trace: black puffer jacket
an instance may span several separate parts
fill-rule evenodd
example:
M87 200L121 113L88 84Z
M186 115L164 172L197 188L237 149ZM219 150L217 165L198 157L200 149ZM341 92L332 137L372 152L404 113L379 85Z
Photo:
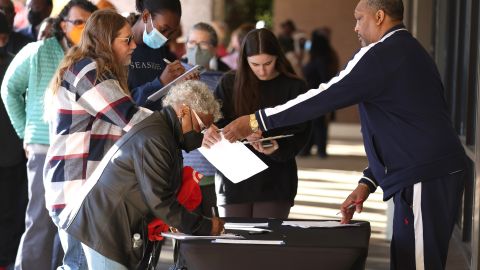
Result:
M135 126L118 141L106 155L96 172L91 176L99 180L91 188L85 187L78 202L70 203L62 213L60 224L67 232L101 254L132 269L136 266L143 255L143 251L134 249L132 243L132 237L134 233L140 233L143 240L147 239L146 226L153 217L157 217L186 233L204 235L209 234L211 230L211 220L190 212L177 203L176 194L181 184L183 164L180 143L183 137L179 121L172 107L166 107L162 111L154 113L143 121Z

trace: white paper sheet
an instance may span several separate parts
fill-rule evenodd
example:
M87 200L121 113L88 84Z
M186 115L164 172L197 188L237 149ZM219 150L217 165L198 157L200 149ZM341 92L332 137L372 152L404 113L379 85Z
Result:
M272 232L272 230L268 229L268 222L262 223L242 223L228 222L224 224L224 228L228 230L234 230L247 231L251 233L253 232L264 233L268 232Z
M216 243L235 244L247 244L266 245L284 245L285 243L284 241L280 240L251 240L245 239L247 240L237 239L216 239L212 241L212 243Z
M222 140L214 145L209 149L202 147L199 150L209 162L225 175L230 180L234 183L238 183L268 168L268 166L243 144L239 142L231 143L223 138L223 134L221 134Z
M227 228L225 227L226 230L231 230L244 231L248 231L250 233L256 233L254 232L260 233L264 233L271 232L273 231L269 229L259 228L251 227L253 228L241 227L231 227Z
M281 225L288 226L298 227L305 228L328 228L341 227L360 226L357 224L342 224L338 221L284 221Z
M186 234L182 233L164 232L163 231L162 236L169 238L180 240L194 240L215 239L244 239L244 237L242 236L237 235L228 233L219 235L217 236L199 236Z
M263 227L268 228L268 222L262 223L242 223L228 222L224 224L224 228L226 229L237 228L239 227L244 228L248 228Z

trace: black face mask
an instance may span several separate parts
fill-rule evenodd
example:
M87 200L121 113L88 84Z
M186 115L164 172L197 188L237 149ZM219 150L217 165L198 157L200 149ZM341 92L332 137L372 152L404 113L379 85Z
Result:
M183 140L180 145L182 149L186 151L187 153L201 147L203 139L203 135L202 133L192 130L182 135L183 136Z
M183 139L180 143L181 149L186 151L187 153L201 147L203 140L203 134L200 132L195 131L193 127L193 121L190 113L191 121L191 131L186 132L188 133L183 134Z
M28 20L33 27L38 26L43 20L41 12L38 12L30 10L28 13Z

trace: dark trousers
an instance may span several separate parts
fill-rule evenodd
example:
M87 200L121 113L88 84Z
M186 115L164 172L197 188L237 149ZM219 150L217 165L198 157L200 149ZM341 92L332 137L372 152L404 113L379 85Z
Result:
M35 148L31 145L28 145L29 155L27 163L28 192L29 200L24 218L25 218L25 231L22 236L17 254L15 265L15 270L21 270L40 269L44 270L53 269L57 269L58 264L63 257L63 251L58 239L58 229L54 224L46 208L44 184L43 183L43 169L46 156L46 152L41 151L35 152Z
M213 182L212 184L203 186L200 186L202 195L202 201L199 207L200 214L207 217L212 217L212 207L216 206L216 200L215 185Z
M291 202L287 201L269 201L267 202L256 202L248 203L230 204L222 205L218 206L220 217L233 217L266 218L270 218L287 219L290 212Z
M448 251L449 242L455 223L464 185L463 172L457 172L446 176L415 184L415 185L404 189L394 195L394 201L395 205L393 227L393 236L391 244L391 270L418 270L422 269L429 270L445 269L446 262Z
M26 164L26 160L16 165L8 167L0 167L0 266L6 266L15 262L15 261L20 239L25 229L25 213L28 200L28 186Z

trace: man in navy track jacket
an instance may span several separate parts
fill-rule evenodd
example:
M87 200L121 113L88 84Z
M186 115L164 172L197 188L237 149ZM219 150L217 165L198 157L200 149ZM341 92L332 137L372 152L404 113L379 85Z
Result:
M225 138L232 142L258 130L264 131L307 121L334 110L359 103L363 139L369 163L357 187L347 198L341 207L343 223L349 223L355 211L360 212L368 195L379 186L384 190L384 201L393 197L395 205L393 236L391 247L391 269L444 269L448 251L448 247L463 189L463 177L466 166L465 153L451 122L444 96L444 89L435 63L419 43L403 26L403 4L401 0L360 0L355 10L356 31L363 47L340 73L330 81L295 98L282 105L259 110L255 114L240 117L223 129Z

